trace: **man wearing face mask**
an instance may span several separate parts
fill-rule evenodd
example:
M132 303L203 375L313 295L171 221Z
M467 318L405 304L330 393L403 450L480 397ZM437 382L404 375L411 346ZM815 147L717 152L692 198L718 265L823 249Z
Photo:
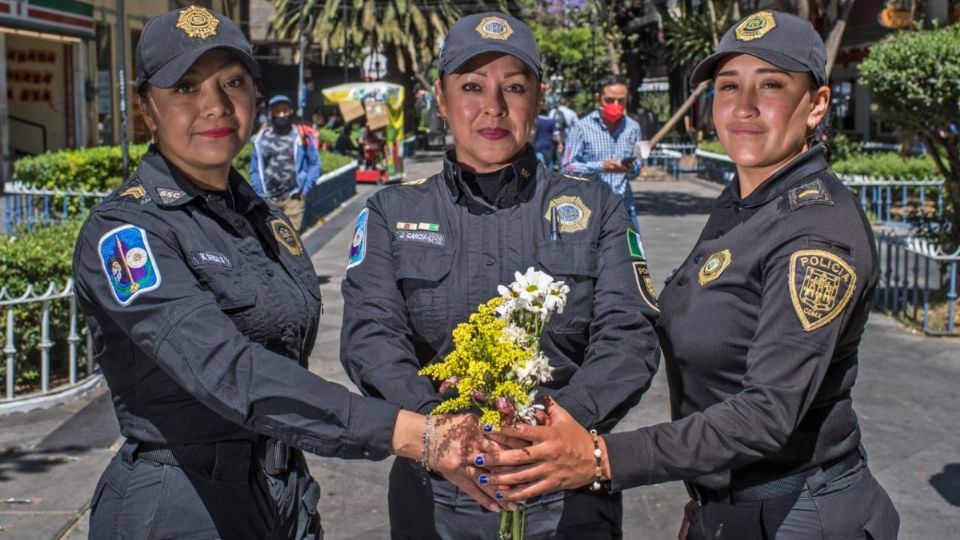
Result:
M286 214L294 228L299 231L301 227L305 196L321 174L321 161L311 134L294 123L294 111L289 97L277 94L269 99L269 121L253 138L253 148L250 165L250 181L258 195L273 202Z
M591 179L604 181L621 197L637 232L639 228L632 191L629 185L629 176L633 169L633 146L640 138L640 129L638 123L625 115L628 92L627 79L618 75L608 74L599 79L596 93L598 109L581 118L571 129L564 153L562 172Z

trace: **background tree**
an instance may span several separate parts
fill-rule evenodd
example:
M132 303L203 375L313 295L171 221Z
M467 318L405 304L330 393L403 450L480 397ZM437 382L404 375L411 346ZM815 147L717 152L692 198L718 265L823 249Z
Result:
M882 120L901 127L903 131L916 134L923 140L938 169L945 179L945 202L942 222L926 221L921 232L940 243L945 249L951 251L960 246L960 142L957 137L960 126L960 24L951 27L897 32L870 48L869 57L860 64L860 80L869 90Z
M437 0L427 3L410 0L274 0L277 15L272 26L279 38L300 39L301 16L304 20L303 28L309 42L319 48L323 57L334 52L339 53L341 62L359 64L364 56L373 51L382 50L396 68L393 72L397 81L406 84L412 76L427 87L433 85L428 76L429 69L435 66L440 39L461 14L460 3L450 0ZM474 7L479 2L469 2Z

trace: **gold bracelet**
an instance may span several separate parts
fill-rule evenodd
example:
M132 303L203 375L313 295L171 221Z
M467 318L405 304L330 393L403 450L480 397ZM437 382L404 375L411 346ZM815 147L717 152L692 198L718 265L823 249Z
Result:
M594 447L595 466L594 479L590 487L590 491L599 491L601 488L603 478L602 477L602 451L599 444L599 434L595 429L591 429L589 433L590 433Z

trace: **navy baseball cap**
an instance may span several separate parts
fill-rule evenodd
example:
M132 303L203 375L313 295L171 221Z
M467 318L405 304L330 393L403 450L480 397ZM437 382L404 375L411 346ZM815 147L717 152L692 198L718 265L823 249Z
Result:
M252 47L241 31L229 18L202 7L191 6L160 15L148 21L143 30L136 51L137 88L147 83L160 88L170 88L179 81L201 55L213 49L224 49L234 54L245 66L254 78L260 78L260 67L252 55Z
M487 12L465 16L457 21L451 28L446 37L440 54L439 67L440 74L453 73L464 66L469 60L481 54L497 52L511 55L522 61L534 72L538 79L542 79L542 70L539 52L536 41L531 30L526 24L515 18L501 12Z
M716 52L699 63L694 70L691 79L691 84L695 85L714 77L717 64L725 57L732 54L747 54L761 59L784 70L792 72L809 72L819 87L827 83L826 65L826 51L825 46L819 34L807 20L793 15L771 10L765 10L749 15L727 31L719 43Z

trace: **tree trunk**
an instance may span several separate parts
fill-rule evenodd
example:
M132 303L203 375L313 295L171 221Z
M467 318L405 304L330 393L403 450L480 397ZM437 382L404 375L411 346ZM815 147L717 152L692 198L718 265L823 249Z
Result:
M836 21L831 29L825 42L827 57L826 68L826 72L828 79L833 68L840 46L842 39L852 8L856 0L848 0L845 4L838 7L838 16Z
M695 88L687 99L677 110L658 132L651 138L651 147L655 147L673 128L675 125L686 113L693 105L697 99L709 86L712 81L703 81Z

